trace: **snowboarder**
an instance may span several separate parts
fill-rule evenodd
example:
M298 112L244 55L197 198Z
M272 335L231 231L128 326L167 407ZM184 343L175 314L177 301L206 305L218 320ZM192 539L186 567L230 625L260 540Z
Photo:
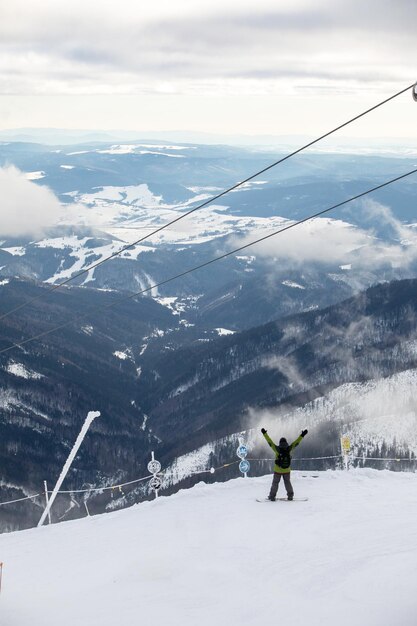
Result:
M272 501L275 501L278 488L281 477L283 478L288 500L293 500L294 494L293 488L290 480L291 464L291 452L301 441L308 432L306 429L302 431L299 437L289 445L287 441L284 437L281 438L277 447L267 433L266 429L262 427L261 431L266 440L276 455L274 469L274 475L268 499Z

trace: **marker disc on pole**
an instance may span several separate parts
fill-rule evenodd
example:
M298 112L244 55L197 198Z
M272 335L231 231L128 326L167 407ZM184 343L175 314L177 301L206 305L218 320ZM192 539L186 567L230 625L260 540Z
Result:
M237 450L237 456L242 459L243 459L247 456L248 452L248 450L246 446L242 444L242 445L239 446Z
M155 476L150 480L149 486L150 484L150 488L154 490L158 490L161 487L162 483L161 479L159 477Z
M250 462L245 459L239 463L239 469L241 473L248 473L250 469Z
M150 474L156 474L160 472L161 470L161 464L159 461L155 460L152 460L148 463L147 468Z

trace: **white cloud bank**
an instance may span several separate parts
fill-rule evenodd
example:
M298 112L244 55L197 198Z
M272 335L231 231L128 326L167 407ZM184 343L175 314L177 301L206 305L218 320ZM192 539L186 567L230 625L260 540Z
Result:
M56 223L61 211L61 206L57 198L48 188L39 186L27 179L26 175L13 166L0 169L0 236L5 237L34 236L38 235L46 228Z
M316 218L287 231L281 236L272 237L256 245L253 249L255 254L276 261L284 261L294 266L310 262L329 264L348 264L352 263L371 269L386 265L396 268L404 268L417 259L417 229L403 225L392 213L391 209L374 201L365 201L362 206L362 212L377 221L379 225L389 226L396 237L390 242L382 241L376 237L373 230L364 230L342 221L328 218ZM229 243L231 249L248 243L254 239L253 234L240 239L233 238Z
M282 236L272 237L256 245L254 250L257 255L272 258L273 260L284 259L295 263L316 262L332 263L345 261L348 254L358 248L370 243L370 237L365 233L344 222L328 219L317 218L287 231ZM253 239L253 235L245 238L243 244Z

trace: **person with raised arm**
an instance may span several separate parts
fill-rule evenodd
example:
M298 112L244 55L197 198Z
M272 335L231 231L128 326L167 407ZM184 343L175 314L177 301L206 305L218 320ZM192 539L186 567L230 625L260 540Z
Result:
M265 428L261 428L261 431L267 442L274 452L275 456L274 472L273 479L269 495L267 500L275 501L281 477L283 478L288 500L293 500L294 496L294 491L290 480L291 466L291 453L294 448L299 445L303 438L308 432L306 429L302 431L298 438L294 440L290 445L283 436L279 441L279 445L277 446L268 434Z

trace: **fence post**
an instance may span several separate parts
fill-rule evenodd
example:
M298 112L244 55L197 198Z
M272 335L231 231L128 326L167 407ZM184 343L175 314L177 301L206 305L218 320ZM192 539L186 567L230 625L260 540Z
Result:
M345 469L348 470L349 468L349 454L351 445L349 436L343 435L342 435L340 440L341 446L341 450L344 462Z
M45 479L44 484L44 488L46 505L46 509L48 512L48 523L51 524L51 515L49 505L49 500L48 491L47 482Z

